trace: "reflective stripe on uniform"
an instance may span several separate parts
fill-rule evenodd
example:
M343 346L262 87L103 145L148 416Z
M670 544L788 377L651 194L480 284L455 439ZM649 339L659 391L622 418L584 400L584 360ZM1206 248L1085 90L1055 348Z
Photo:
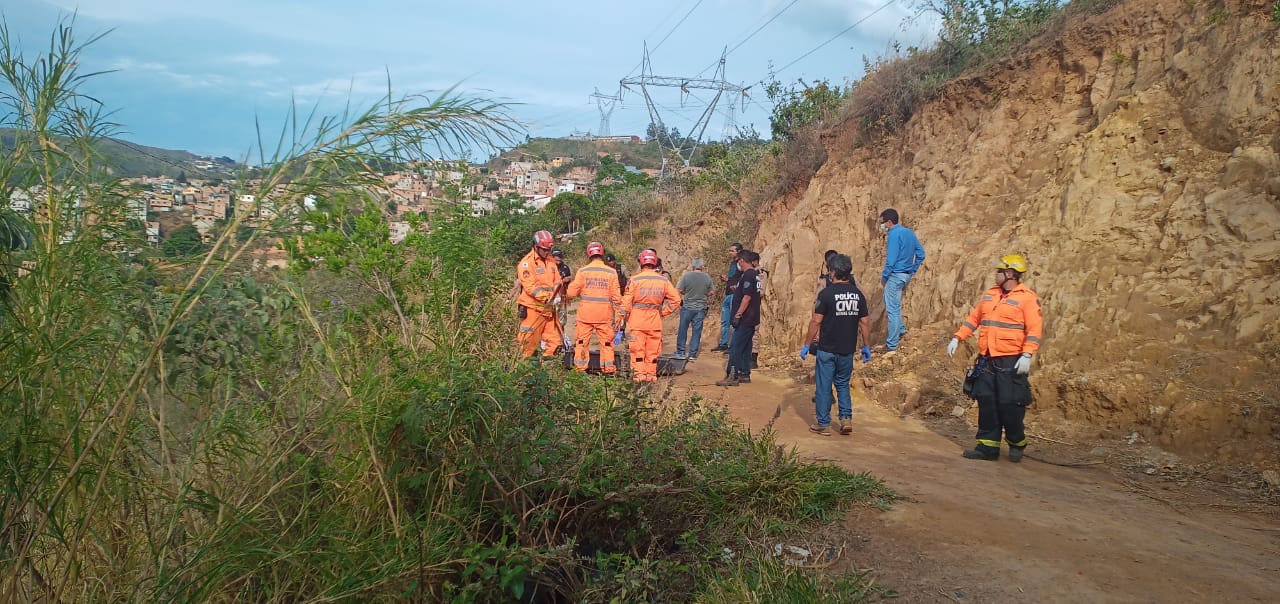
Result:
M532 290L531 295L535 297L541 293L550 292L554 289L546 287L537 287Z
M1025 329L1025 326L1021 324L1009 323L991 320L983 320L979 323L984 326L998 327L1021 330Z
M586 295L580 297L580 300L588 302L593 302L610 303L612 300L608 297L590 296L584 296Z
M976 331L978 327L972 324L967 321L963 323L965 327L969 328L971 330Z
M998 449L1000 448L1000 441L996 440L977 439L977 443L980 445L986 446Z
M1027 335L1026 340L1030 342L1040 343L1041 341L1040 339L1034 336L1028 336Z
M635 303L632 308L643 309L660 309L662 304L643 303Z
M995 298L989 295L984 295L982 298L983 301L989 301Z
M1009 298L1007 298L1003 301L1006 303L1014 306L1018 306L1019 302L1015 299Z
M1028 445L1028 440L1029 439L1025 438L1019 442L1010 442L1010 445L1014 447L1024 447Z

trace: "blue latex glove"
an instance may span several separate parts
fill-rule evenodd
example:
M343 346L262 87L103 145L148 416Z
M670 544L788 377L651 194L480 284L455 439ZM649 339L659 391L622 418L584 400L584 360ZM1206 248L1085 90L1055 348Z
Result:
M622 341L624 332L620 330L615 333L612 344L616 347L620 345Z
M806 359L810 351L810 344L806 344L801 348L799 355L802 361Z
M867 363L871 360L872 356L871 350L869 346L863 346L860 351L861 353L861 358L863 363Z

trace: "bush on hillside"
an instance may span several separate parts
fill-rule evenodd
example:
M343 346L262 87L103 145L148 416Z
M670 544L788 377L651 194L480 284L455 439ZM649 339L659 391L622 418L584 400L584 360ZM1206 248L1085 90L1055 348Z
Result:
M1034 0L1024 3L1010 3L997 0L963 0L956 2L936 0L921 0L914 5L918 14L933 13L941 19L943 26L936 46L926 49L911 48L873 61L864 59L864 77L853 84L844 107L842 121L853 122L859 128L859 143L873 143L896 132L906 124L920 106L937 96L948 82L963 73L1004 59L1049 28L1059 11L1060 0Z

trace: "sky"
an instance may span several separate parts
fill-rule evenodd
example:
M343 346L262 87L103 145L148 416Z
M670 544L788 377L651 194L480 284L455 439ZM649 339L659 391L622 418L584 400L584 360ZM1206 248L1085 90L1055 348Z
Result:
M83 91L102 101L120 126L119 137L140 144L245 160L261 132L278 137L292 104L323 115L337 113L346 105L364 108L387 93L435 95L452 88L465 95L509 103L507 110L533 138L601 132L601 110L592 93L620 97L609 116L609 134L643 136L652 118L638 87L620 88L621 78L642 76L641 61L648 46L652 76L711 78L726 47L725 81L749 89L730 112L725 94L705 131L707 139L723 139L729 125L750 126L767 138L769 102L762 88L773 70L781 82L827 80L844 84L862 76L864 59L886 56L894 47L929 46L936 25L928 19L912 19L914 0L555 0L551 1L473 0L451 2L396 0L8 0L0 10L6 26L29 59L46 49L60 19L74 17L73 30L79 40L106 34L85 50L80 71L111 70L84 82ZM650 88L662 121L686 135L712 99L713 91Z

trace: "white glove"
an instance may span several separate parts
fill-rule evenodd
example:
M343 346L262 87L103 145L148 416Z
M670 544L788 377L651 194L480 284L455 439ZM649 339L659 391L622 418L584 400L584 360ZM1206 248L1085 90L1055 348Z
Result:
M557 296L551 301L551 306L556 306L560 304L561 302L561 297Z
M946 352L949 357L954 355L957 349L959 342L958 338L953 337L950 341L946 348Z
M1029 372L1031 364L1031 354L1024 353L1018 360L1015 365L1015 370L1017 374L1027 375Z

